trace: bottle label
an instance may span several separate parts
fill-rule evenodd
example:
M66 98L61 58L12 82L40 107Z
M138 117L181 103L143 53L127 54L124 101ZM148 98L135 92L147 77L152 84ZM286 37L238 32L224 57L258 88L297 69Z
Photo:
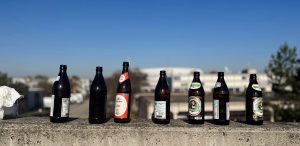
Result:
M123 118L128 118L128 108L129 98L129 94L125 93L117 93L115 103L115 110L114 117L116 118L125 119Z
M213 109L214 115L214 119L219 119L219 100L213 100Z
M52 117L53 116L54 106L54 101L55 95L52 95L51 105L50 112L50 116Z
M55 80L55 81L59 81L60 77L61 76L57 76Z
M189 96L188 111L189 115L192 116L198 116L201 112L201 101L199 96L191 96L190 98Z
M229 109L230 105L229 107L229 102L226 102L226 120L229 120L230 118L230 107Z
M119 83L122 83L129 79L129 74L130 73L126 72L122 74L119 79Z
M61 117L69 117L69 112L70 98L62 98L61 114Z
M196 82L192 82L191 87L190 85L190 89L199 89L201 87L201 83Z
M253 100L253 117L254 121L263 120L263 102L262 97L254 97L252 98Z
M258 84L253 84L252 87L253 89L258 91L262 91L262 90Z
M154 118L159 119L166 119L166 101L155 101L154 114Z
M221 83L220 82L216 82L215 87L216 88L217 88L221 87Z

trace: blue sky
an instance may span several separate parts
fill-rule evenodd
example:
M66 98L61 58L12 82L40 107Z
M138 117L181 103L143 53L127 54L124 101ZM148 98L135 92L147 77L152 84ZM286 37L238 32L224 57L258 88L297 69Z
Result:
M95 66L99 65L104 67L104 72L106 76L116 70L121 69L122 60L131 60L131 67L139 67L139 68L168 66L189 67L201 68L205 71L216 70L224 70L224 66L228 66L232 71L237 72L249 66L262 71L266 66L272 53L276 52L279 46L286 42L293 46L300 47L300 2L287 0L283 1L276 0L222 1L175 1L158 0L114 1L85 1L81 0L75 1L71 0L47 1L30 0L26 1L2 0L0 4L0 71L5 72L12 76L42 75L57 76L59 64L68 64L68 74L92 78L95 72Z

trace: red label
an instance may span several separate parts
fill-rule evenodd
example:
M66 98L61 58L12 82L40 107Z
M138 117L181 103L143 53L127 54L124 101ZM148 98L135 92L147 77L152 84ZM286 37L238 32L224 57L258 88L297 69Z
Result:
M128 118L128 112L129 98L129 94L125 93L117 93L115 101L115 109L114 118L118 118L123 119Z
M128 72L125 72L125 73L121 75L119 79L119 83L123 83L125 81L129 79L129 75Z

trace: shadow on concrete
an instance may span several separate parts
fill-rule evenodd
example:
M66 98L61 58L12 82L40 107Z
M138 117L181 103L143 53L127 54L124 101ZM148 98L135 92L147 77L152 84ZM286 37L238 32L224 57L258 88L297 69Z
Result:
M65 123L74 121L80 118L69 117L68 121Z

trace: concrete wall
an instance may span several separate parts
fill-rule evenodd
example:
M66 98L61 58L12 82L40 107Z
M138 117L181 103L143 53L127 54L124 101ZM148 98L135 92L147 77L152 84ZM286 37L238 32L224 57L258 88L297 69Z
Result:
M87 123L87 120L81 119L76 119L67 123L61 124L54 124L50 123L48 118L29 117L10 120L6 120L0 121L0 146L14 145L43 145L56 146L61 145L72 146L82 145L86 146L99 145L111 146L120 145L134 146L147 145L190 146L194 145L213 146L236 146L265 145L272 146L295 145L300 145L300 123L267 123L262 126L251 126L241 123L233 122L228 126L218 126L208 122L203 125L192 125L188 124L184 121L178 120L171 121L171 124L165 125L158 125L154 124L149 120L135 120L127 124L117 124L112 122L112 120L102 125L91 125Z

